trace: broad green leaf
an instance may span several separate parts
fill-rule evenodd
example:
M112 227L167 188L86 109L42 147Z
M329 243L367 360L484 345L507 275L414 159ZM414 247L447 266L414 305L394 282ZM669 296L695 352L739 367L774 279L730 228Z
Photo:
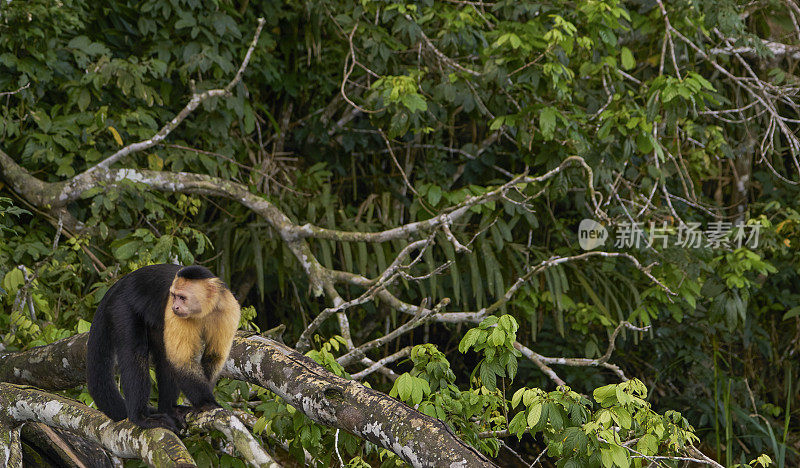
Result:
M526 422L525 411L520 411L514 416L509 424L509 431L516 435L520 438L527 428Z
M622 407L615 407L611 409L612 415L619 426L623 429L627 430L631 429L632 421L631 415L629 411Z
M509 354L508 362L507 366L508 377L513 380L516 375L518 368L518 362L517 358L513 354Z
M635 67L636 62L632 53L631 50L626 47L622 47L621 52L621 64L624 69L629 70Z
M610 446L611 452L611 457L613 461L618 467L623 468L629 468L630 464L630 459L629 459L627 450L623 447L615 445Z
M493 391L497 388L496 383L496 375L493 371L490 365L485 361L480 365L480 374L481 380L484 386L488 389Z
M536 426L539 422L542 415L543 408L543 404L539 403L530 408L527 418L527 422L528 426L532 428Z
M428 201L434 208L438 204L442 197L442 188L437 185L431 185L427 193Z
M636 445L637 451L645 455L653 455L657 453L658 449L658 441L654 435L649 433L643 435L639 440Z
M479 335L479 329L473 328L468 331L464 336L459 344L459 352L464 353L477 342Z
M76 329L77 333L84 333L89 331L91 326L91 323L85 320L81 319L79 319Z
M511 401L511 406L512 408L516 408L516 407L522 400L523 395L527 388L523 387L519 389L513 394Z
M114 249L114 255L116 259L122 260L126 260L134 256L138 251L141 246L140 242L133 240L124 243Z
M16 293L19 287L25 283L24 274L19 268L14 268L7 272L3 280L3 287L9 295Z
M593 392L593 396L596 401L602 405L605 406L612 404L616 401L616 393L617 385L612 384L597 388Z
M489 344L496 346L501 346L505 341L506 335L499 327L495 327L492 332L488 340Z
M553 138L556 125L556 119L557 111L552 107L545 107L540 110L539 115L539 128L545 140L549 140Z

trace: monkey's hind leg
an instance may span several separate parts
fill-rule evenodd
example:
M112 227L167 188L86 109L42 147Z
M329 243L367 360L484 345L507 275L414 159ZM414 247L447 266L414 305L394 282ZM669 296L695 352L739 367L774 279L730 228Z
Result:
M98 408L114 421L124 420L127 416L125 403L114 379L115 347L110 332L110 328L100 313L92 325L87 346L86 362L88 390Z
M147 336L143 333L137 335L128 335L127 348L128 356L120 356L121 384L125 397L125 403L128 419L138 426L146 428L161 427L177 432L178 428L174 419L163 413L150 414L148 404L150 393L149 360L147 349Z

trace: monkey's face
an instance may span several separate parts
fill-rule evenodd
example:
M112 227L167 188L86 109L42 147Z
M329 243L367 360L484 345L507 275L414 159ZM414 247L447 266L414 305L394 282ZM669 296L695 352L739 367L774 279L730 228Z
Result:
M180 281L176 280L170 289L171 309L174 314L179 317L186 318L202 315L203 309L202 304L204 296L188 281Z

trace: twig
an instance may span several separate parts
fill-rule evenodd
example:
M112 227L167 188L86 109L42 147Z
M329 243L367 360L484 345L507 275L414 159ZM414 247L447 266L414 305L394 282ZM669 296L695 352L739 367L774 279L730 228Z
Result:
M351 374L351 378L355 380L360 380L381 368L389 364L408 356L412 348L411 346L407 346L399 351L383 358L373 364L367 368L357 373Z
M384 109L371 110L361 107L349 98L346 93L345 88L350 76L351 75L356 64L358 63L355 56L355 51L353 42L353 38L359 24L356 23L348 36L347 34L349 45L349 51L345 58L343 66L343 79L340 88L340 92L344 100L353 107L359 111L368 114L373 114L381 112ZM352 62L348 69L348 60L352 60Z
M409 223L398 227L378 232L367 233L363 232L343 231L323 228L309 224L290 228L293 235L305 238L327 239L343 242L384 242L399 239L404 239L421 231L434 229L440 226L448 220L455 221L469 212L470 207L481 205L501 198L509 191L524 183L541 183L554 177L568 168L576 164L582 166L587 174L587 184L597 217L603 220L608 219L607 215L600 207L602 203L602 196L595 191L593 180L593 172L584 159L578 156L569 156L560 165L544 174L536 177L529 176L525 173L518 175L504 184L479 196L468 197L461 203L442 210L442 213L427 220Z
M451 301L449 298L444 298L432 309L425 309L427 298L421 304L413 318L390 333L362 345L337 359L337 361L340 365L345 366L358 359L371 349L378 347L415 328L424 323L434 316Z
M427 239L419 240L408 245L398 254L392 263L367 289L364 293L357 298L350 301L344 302L343 300L335 301L333 306L325 309L309 324L298 339L295 348L301 351L307 350L310 346L310 337L319 327L326 320L335 313L341 312L350 308L367 302L387 286L391 284L396 277L396 273L402 267L402 261L409 256L411 252L417 249L422 249L416 260L411 263L412 265L418 262L427 247L433 240L433 234Z
M559 386L566 385L566 382L557 375L544 361L542 356L516 341L513 346L524 356L535 364L539 369Z
M130 154L145 150L161 142L176 128L202 103L212 97L227 96L231 94L231 90L239 83L255 48L265 21L263 18L259 18L257 28L252 41L243 61L234 78L223 89L211 89L199 94L194 93L188 103L173 119L166 124L151 138L126 146L104 160L88 169L72 180L77 181L89 178L94 174L103 170L107 170L115 163Z
M391 157L396 166L399 170L404 182L409 189L419 198L421 204L426 210L430 211L425 204L421 196L409 181L408 177L395 155L390 142L383 130L379 128L378 131L385 143Z
M5 96L16 94L30 87L31 83L29 81L28 83L21 87L16 90L12 91L0 92L0 97Z

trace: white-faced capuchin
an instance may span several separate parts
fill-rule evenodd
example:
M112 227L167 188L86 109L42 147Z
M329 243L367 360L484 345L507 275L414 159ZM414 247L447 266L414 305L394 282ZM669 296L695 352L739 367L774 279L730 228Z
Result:
M88 341L87 358L88 389L98 408L116 422L125 418L142 427L163 427L174 431L183 425L183 416L175 402L181 390L196 410L204 410L219 407L212 393L213 386L229 354L240 317L240 306L225 284L205 267L161 264L143 267L128 274L115 283L104 296L95 314ZM151 358L155 366L159 396L157 410L148 406L150 391L149 364ZM115 361L120 371L120 382L125 398L121 395L114 379Z

